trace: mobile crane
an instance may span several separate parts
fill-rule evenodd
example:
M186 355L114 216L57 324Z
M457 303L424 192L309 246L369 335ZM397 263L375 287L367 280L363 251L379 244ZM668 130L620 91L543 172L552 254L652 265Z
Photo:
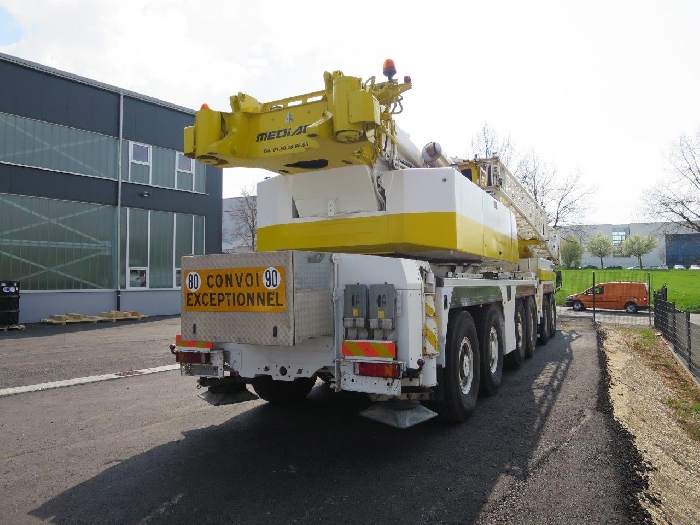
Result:
M436 416L452 422L464 421L474 409L479 395L495 395L500 385L504 365L517 368L556 332L554 263L558 257L558 239L541 208L498 158L457 159L446 156L437 142L419 149L395 123L394 116L402 111L403 94L411 88L411 79L396 80L393 61L384 63L385 82L346 76L340 71L324 73L324 90L265 103L243 93L231 97L231 112L217 112L205 105L196 113L194 126L184 129L184 155L218 167L257 167L277 174L257 184L258 252L182 257L182 331L171 348L184 376L197 376L199 385L209 388L203 397L215 405L235 401L248 383L261 398L275 404L303 400L320 377L335 391L366 392L374 402L362 415L403 429Z

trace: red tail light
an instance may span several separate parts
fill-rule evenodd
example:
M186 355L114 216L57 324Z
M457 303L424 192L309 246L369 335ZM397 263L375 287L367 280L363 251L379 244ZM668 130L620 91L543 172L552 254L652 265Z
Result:
M400 378L401 372L401 368L400 363L390 363L368 362L357 362L355 365L355 374L364 376L394 378Z
M210 354L207 352L195 352L179 351L175 353L176 357L176 362L180 363L203 364L210 363Z

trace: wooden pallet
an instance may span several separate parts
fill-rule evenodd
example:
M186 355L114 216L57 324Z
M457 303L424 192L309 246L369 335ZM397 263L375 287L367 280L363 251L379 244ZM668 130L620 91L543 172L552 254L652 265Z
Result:
M42 322L50 324L59 324L63 325L75 323L85 323L87 322L96 323L103 320L100 316L86 316L82 314L74 313L68 313L64 315L51 315L46 319L41 319Z
M114 322L118 320L139 320L146 317L139 312L133 311L120 312L118 311L111 311L109 312L102 312L97 316L88 316L77 313L68 313L64 315L50 315L49 318L41 319L42 322L50 324L58 324L63 325L75 323L93 323L109 321Z
M12 325L0 326L0 331L17 330L23 330L25 329L25 325L18 324L14 324Z
M100 312L99 315L105 320L114 322L120 320L139 320L148 317L137 311L117 311L113 310L109 312Z

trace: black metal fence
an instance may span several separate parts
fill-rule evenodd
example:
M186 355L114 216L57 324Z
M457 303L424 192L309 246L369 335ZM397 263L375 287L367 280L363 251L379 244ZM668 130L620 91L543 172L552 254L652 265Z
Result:
M679 357L687 362L688 369L696 378L700 379L700 325L691 322L691 313L677 310L674 303L667 301L667 289L663 287L654 294L654 326L672 346L673 350Z

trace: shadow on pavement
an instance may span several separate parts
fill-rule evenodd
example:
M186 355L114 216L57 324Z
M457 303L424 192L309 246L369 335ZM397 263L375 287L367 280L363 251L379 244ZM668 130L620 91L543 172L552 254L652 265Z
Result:
M396 523L474 522L500 478L505 475L520 480L529 477L535 450L573 361L572 343L578 336L575 330L560 333L517 371L506 371L498 396L481 399L473 416L464 424L450 425L435 420L404 431L363 419L356 414L370 404L364 396L332 392L325 386L317 386L304 404L288 407L259 404L221 425L187 431L182 439L155 448L115 465L89 480L66 491L31 511L32 516L58 524L95 523Z
M180 314L167 316L151 316L143 318L139 320L132 320L128 319L124 320L93 322L69 323L65 324L33 323L24 324L25 329L21 330L14 330L0 331L0 341L5 340L45 337L83 332L88 332L96 330L112 330L119 329L125 326L139 324L148 324L170 319L179 319Z

